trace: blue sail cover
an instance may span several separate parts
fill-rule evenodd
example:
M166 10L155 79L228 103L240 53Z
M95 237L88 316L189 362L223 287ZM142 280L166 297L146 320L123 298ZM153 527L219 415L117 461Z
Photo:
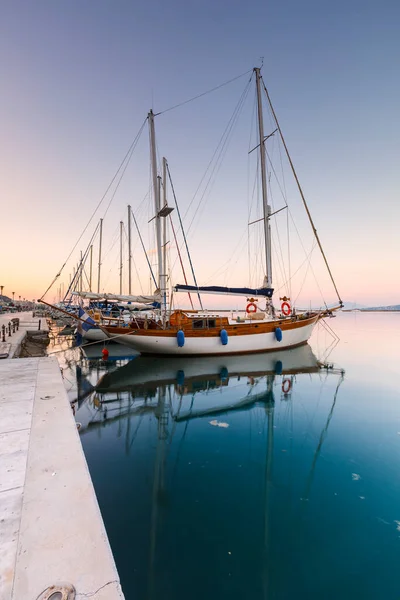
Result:
M271 298L274 290L271 288L260 288L256 289L243 287L244 288L232 288L217 286L201 286L181 285L177 285L173 288L175 292L199 292L213 294L223 294L247 296L263 296Z

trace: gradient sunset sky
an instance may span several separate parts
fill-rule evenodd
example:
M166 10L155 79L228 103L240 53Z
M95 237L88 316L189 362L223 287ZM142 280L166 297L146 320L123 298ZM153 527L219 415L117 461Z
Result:
M264 59L263 73L343 300L373 305L399 303L400 248L399 226L400 92L400 4L395 1L345 0L219 1L29 0L4 0L0 3L1 125L0 165L1 229L0 283L6 294L36 299L44 292L67 257L107 187L152 106L157 113L250 70ZM247 226L246 167L253 96L251 91L244 121L239 125L217 181L189 239L200 284L248 284L246 267L239 261L217 281L209 281L211 275L233 255L235 243ZM156 118L159 156L167 155L183 214L188 206L225 127L245 87L250 74L200 99ZM111 256L103 278L112 291L118 291L116 230L129 202L138 213L149 186L148 134L144 131L132 160L132 164L107 216L105 245ZM65 271L65 282L76 263L83 241ZM143 224L151 218L151 209L142 212ZM99 212L87 232L89 236L103 211ZM336 298L328 286L326 298L330 303ZM53 300L53 289L46 298Z

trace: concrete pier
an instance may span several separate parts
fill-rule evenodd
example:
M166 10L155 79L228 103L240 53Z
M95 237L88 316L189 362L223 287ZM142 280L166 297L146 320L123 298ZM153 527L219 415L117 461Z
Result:
M12 333L11 337L8 336L8 332L6 330L5 343L0 338L0 356L3 352L8 354L8 358L12 358L17 355L26 336L28 331L35 331L39 330L48 332L48 327L46 318L42 317L39 318L33 317L31 312L23 312L19 313L8 313L0 314L0 334L3 323L7 327L9 322L14 318L19 318L19 330Z
M43 357L0 361L0 596L1 600L36 599L49 586L66 582L75 586L77 599L110 600L123 598L118 576L75 423L56 358Z

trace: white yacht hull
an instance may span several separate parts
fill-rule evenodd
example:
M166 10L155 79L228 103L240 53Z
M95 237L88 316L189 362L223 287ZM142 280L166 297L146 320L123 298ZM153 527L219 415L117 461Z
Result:
M282 350L298 346L307 342L311 335L317 319L308 324L291 329L283 330L281 343L276 338L275 332L258 333L230 336L227 344L223 345L219 335L204 337L198 336L186 337L183 347L179 347L175 336L155 335L149 335L138 333L120 335L118 341L136 350L142 354L183 356L218 355L240 354Z
M107 334L99 328L92 328L87 331L83 331L82 335L83 339L93 342L107 340L108 338Z

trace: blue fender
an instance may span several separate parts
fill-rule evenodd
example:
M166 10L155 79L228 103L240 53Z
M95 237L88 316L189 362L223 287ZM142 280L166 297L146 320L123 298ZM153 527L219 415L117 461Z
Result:
M183 347L185 342L185 338L183 330L179 330L177 333L177 339L178 347Z
M177 383L178 385L183 386L184 384L185 376L184 371L180 369L181 370L178 370L176 377Z
M229 376L228 369L226 367L222 367L220 373L220 377L222 381L226 381L227 380Z
M224 329L223 328L220 332L220 338L223 346L228 344L228 334L226 330Z
M275 330L275 336L277 341L280 342L282 341L282 331L280 327L276 327Z
M278 360L275 365L275 372L277 375L281 375L283 370L283 366L282 361Z

